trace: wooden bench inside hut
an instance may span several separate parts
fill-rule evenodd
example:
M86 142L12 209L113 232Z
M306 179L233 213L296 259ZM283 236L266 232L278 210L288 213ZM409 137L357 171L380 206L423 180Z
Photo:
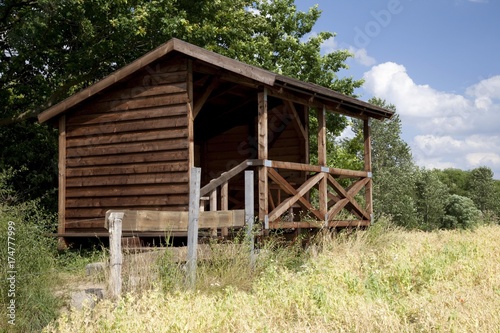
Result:
M125 210L131 216L148 215L150 230L123 230L124 234L142 237L165 234L167 230L183 233L183 227L174 228L188 209L189 197L189 170L194 167L201 167L201 210L219 212L211 214L220 235L226 235L228 227L244 225L237 212L228 220L228 211L240 212L244 208L245 190L243 171L255 171L255 212L262 229L288 228L286 229L370 225L372 213L372 196L370 130L370 119L391 118L392 112L323 87L260 69L200 48L177 39L173 39L96 83L39 114L39 121L51 123L59 128L59 215L58 236L63 238L100 236L106 238L105 217L108 210ZM326 115L328 111L360 119L364 121L364 170L346 170L326 165ZM318 120L318 130L311 134L308 118L313 112ZM317 163L312 165L309 159L309 150L317 151ZM310 147L310 136L317 136L318 146Z

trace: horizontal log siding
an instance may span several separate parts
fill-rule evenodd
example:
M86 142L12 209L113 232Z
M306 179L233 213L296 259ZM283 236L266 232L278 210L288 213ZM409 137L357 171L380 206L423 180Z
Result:
M185 60L175 60L166 65L153 65L137 75L68 114L66 123L67 139L66 152L67 156L66 203L66 230L73 232L103 232L105 214L108 209L165 210L187 210L188 200L188 123L187 64Z

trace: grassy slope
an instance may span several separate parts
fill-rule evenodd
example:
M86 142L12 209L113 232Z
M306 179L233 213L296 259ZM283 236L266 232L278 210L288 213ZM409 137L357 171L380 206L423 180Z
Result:
M176 288L167 294L156 290L144 292L140 295L128 294L117 306L107 301L99 303L96 308L68 314L61 317L45 332L364 332L500 332L500 252L498 248L500 237L500 226L485 226L473 231L446 231L429 233L386 230L380 226L354 235L324 240L301 254L287 255L285 251L261 256L258 260L256 272L253 276L239 263L225 263L226 274L218 268L204 267L197 291L191 292ZM226 277L247 276L245 280L234 278L234 284Z

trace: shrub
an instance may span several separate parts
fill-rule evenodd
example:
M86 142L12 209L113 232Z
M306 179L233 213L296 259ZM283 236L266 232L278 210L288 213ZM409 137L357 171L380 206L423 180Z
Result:
M468 229L473 228L477 226L480 220L481 213L476 207L471 199L469 198L457 195L451 195L448 199L445 206L445 215L443 219L443 228L448 229L456 229L454 228Z

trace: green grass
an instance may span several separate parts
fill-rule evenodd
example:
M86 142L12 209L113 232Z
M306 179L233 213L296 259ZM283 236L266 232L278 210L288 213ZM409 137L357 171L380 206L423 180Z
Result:
M0 332L38 332L46 325L57 317L60 301L54 296L52 291L57 281L57 276L55 272L55 242L50 238L44 236L46 231L38 225L24 221L21 208L10 208L0 205L0 257L2 261L0 268L1 279L0 284ZM11 300L15 300L15 325L8 324L7 307ZM6 277L13 275L9 271L15 271L15 284L14 298L11 294L11 289ZM9 225L11 229L11 248L15 250L8 255ZM10 268L7 262L7 257L12 257L16 260Z
M254 268L250 268L248 257L243 250L238 254L218 253L219 259L199 263L197 287L193 292L183 288L183 269L166 257L148 264L148 268L161 272L150 286L138 292L127 293L118 304L107 301L100 302L94 309L69 312L47 327L44 332L386 332L499 332L500 322L500 253L498 249L500 226L482 226L473 231L410 232L391 228L381 222L368 230L334 236L322 234L305 251L297 247L286 248L275 241L257 255Z

